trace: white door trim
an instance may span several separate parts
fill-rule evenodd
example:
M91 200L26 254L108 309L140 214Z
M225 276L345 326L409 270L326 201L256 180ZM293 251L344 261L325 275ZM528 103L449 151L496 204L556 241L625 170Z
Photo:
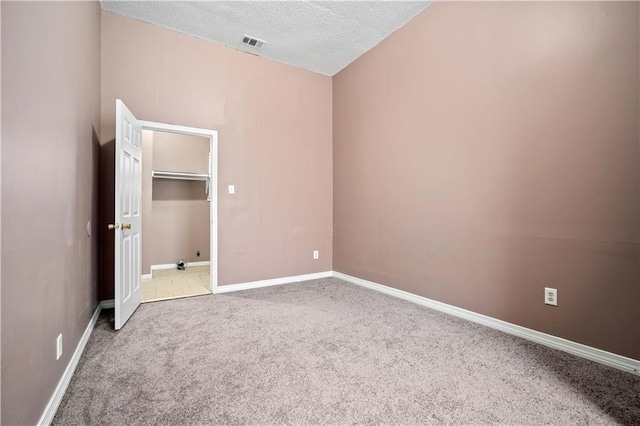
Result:
M218 286L218 131L156 122L139 120L143 130L158 131L204 137L209 138L211 155L209 164L210 186L210 292L215 293Z

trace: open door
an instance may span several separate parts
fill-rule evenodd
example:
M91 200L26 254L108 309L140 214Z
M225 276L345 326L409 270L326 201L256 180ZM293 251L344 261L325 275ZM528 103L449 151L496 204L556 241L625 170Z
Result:
M115 269L114 273L115 287L115 330L120 329L141 303L141 195L142 191L141 182L141 124L119 98L116 102L115 175L115 224L110 224L109 229L115 230Z

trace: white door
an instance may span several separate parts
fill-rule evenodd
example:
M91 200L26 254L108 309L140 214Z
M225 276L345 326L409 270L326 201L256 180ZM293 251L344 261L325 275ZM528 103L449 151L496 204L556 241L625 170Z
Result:
M115 330L120 329L140 304L141 300L141 151L141 124L127 108L121 100L116 100L115 179L115 224L110 226L115 232Z

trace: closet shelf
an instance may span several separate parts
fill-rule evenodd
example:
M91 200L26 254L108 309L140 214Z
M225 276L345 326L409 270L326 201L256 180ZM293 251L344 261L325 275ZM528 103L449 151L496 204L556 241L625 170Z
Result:
M206 174L202 174L183 172L178 172L162 171L152 170L152 177L156 178L171 179L187 180L204 181L208 181L210 175Z
M205 181L205 192L207 196L207 201L211 201L210 184L210 176L207 174L203 174L184 172L178 172L164 171L152 170L152 178L171 179L183 180L196 181Z

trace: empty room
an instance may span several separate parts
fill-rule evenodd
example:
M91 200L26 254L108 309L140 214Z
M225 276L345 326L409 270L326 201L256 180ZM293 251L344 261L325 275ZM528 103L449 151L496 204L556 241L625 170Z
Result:
M322 424L441 425L640 424L640 2L630 1L108 1L0 1L0 296L1 358L0 421L2 425L309 425Z

